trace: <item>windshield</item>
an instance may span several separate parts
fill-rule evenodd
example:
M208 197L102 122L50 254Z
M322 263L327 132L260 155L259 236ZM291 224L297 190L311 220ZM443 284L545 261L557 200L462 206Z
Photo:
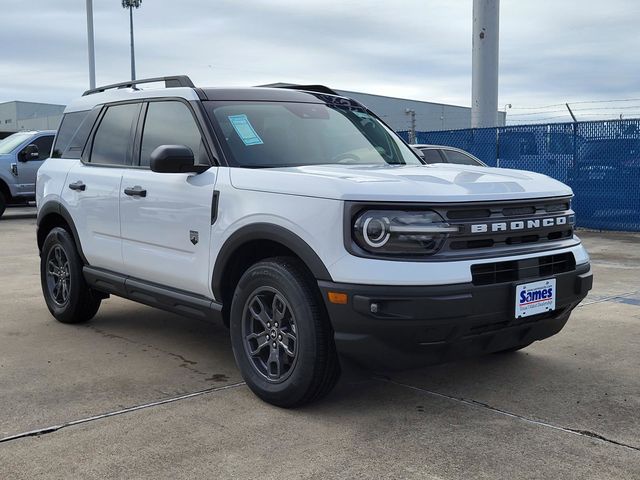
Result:
M19 132L11 135L0 141L0 154L9 154L22 143L33 135L32 133L23 133Z
M366 111L352 106L339 106L309 103L259 102L208 102L210 115L223 142L225 153L234 165L255 168L332 164L365 165L422 165L421 161L394 133Z

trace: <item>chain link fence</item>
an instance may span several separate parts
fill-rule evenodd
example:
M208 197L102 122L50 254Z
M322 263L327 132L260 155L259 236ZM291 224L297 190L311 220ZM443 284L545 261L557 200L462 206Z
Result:
M416 143L453 146L470 152L492 167L512 168L543 173L570 185L573 189L575 196L573 203L578 226L606 230L640 231L640 119L546 124L446 131L416 132ZM407 141L410 132L404 131L399 134Z

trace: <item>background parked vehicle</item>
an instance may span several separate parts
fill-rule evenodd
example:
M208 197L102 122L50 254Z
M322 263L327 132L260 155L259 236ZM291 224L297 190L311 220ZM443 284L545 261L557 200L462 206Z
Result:
M430 164L439 163L447 163L463 165L487 166L486 164L476 157L465 151L457 148L438 145L416 144L411 146L416 150L426 163Z
M35 199L35 184L37 172L44 161L50 156L52 145L55 135L55 131L22 131L0 140L0 218L4 212L7 205L18 204L26 204L30 201Z

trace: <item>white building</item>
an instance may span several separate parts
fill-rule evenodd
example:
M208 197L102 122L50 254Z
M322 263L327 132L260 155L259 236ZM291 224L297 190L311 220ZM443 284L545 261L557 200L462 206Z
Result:
M22 130L54 130L57 128L63 113L65 106L61 105L41 103L16 101L0 103L0 138L5 137L12 133Z

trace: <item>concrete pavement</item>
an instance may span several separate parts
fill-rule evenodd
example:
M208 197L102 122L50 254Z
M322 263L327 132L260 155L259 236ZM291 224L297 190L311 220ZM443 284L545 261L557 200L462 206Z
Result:
M350 371L325 401L291 412L263 404L243 384L233 360L226 328L173 315L115 298L105 301L95 320L84 326L61 325L50 316L41 297L35 239L35 217L26 209L10 209L0 221L0 273L4 285L0 297L0 478L506 478L640 478L640 234L581 233L594 261L595 288L559 335L512 355L495 355L378 378L362 372Z

